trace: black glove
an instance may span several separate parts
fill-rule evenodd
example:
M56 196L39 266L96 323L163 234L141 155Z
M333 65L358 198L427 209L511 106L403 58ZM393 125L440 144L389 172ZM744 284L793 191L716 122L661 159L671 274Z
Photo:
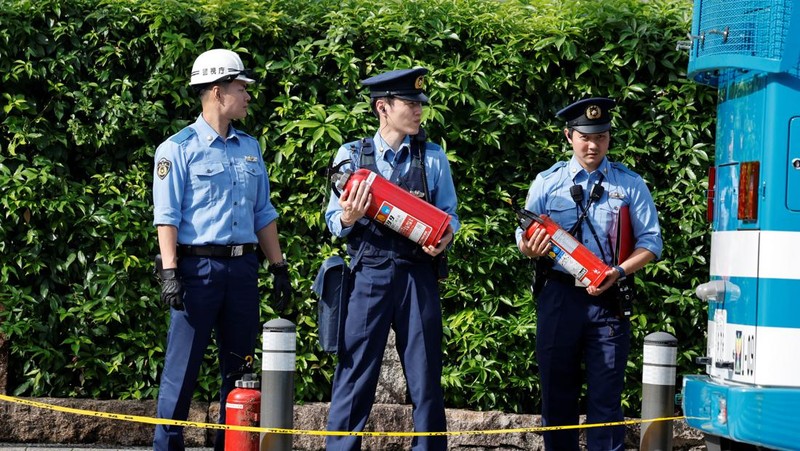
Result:
M273 310L280 314L290 306L292 298L292 289L290 281L287 262L284 259L283 261L269 265L268 269L273 275Z
M184 310L184 305L182 301L182 283L177 273L177 269L163 269L159 271L159 278L161 282L161 301L177 310Z

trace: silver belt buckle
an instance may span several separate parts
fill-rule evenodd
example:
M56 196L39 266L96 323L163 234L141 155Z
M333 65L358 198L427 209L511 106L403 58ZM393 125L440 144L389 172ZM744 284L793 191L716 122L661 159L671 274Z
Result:
M235 257L242 256L243 254L243 250L244 246L242 245L235 245L231 247L231 257Z

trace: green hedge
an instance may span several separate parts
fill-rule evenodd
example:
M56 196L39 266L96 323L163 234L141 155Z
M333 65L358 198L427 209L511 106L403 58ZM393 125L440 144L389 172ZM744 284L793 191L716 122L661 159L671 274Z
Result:
M376 124L359 80L387 69L420 65L430 68L427 87L432 103L424 112L427 133L447 149L459 195L462 228L451 251L451 277L442 284L445 337L445 387L448 407L536 412L539 386L534 358L535 306L528 289L531 266L514 247L514 206L520 206L535 174L568 155L554 112L576 98L604 94L620 101L610 156L627 164L647 180L658 206L665 240L664 256L637 279L642 298L634 313L634 345L625 397L629 415L639 412L642 337L658 330L672 333L680 340L679 372L698 372L690 360L704 350L705 307L693 297L693 288L707 277L708 227L704 218L706 177L713 140L715 92L685 80L686 54L674 48L689 28L690 1L581 0L254 0L250 1L126 0L9 0L0 13L1 130L0 135L0 296L2 331L11 341L10 389L15 395L135 399L155 397L169 313L159 302L151 261L156 248L150 193L154 148L199 115L199 103L186 87L193 58L214 46L237 50L262 81L252 89L251 115L239 126L260 140L271 177L273 200L280 212L279 228L298 296L293 314L298 324L297 401L328 400L335 361L316 345L316 304L309 288L320 261L343 248L326 230L323 214L327 186L322 171L341 142L372 134ZM218 386L213 350L209 350L196 398L212 400ZM262 321L275 317L265 301Z

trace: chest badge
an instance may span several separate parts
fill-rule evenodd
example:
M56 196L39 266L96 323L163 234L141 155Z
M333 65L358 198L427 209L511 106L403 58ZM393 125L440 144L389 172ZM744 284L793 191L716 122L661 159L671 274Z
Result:
M156 172L157 176L162 180L169 174L171 167L171 162L163 157L157 162Z
M249 155L248 155L246 156L245 157L245 161L249 163L258 162L257 157Z
M609 197L613 199L624 199L625 197L624 193L617 191L611 191L613 192L609 192Z

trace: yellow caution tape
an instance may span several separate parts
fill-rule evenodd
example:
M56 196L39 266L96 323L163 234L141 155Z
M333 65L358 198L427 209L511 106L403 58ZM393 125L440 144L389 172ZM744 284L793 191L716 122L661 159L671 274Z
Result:
M664 417L660 418L629 420L614 422L559 426L548 426L491 430L453 431L433 432L392 432L370 431L355 432L347 431L305 430L234 425L185 421L93 411L60 406L0 394L0 400L50 410L74 414L125 421L158 425L169 425L210 429L281 434L322 436L351 436L384 437L442 436L510 434L519 433L533 433L549 431L628 425L685 419L685 416Z

